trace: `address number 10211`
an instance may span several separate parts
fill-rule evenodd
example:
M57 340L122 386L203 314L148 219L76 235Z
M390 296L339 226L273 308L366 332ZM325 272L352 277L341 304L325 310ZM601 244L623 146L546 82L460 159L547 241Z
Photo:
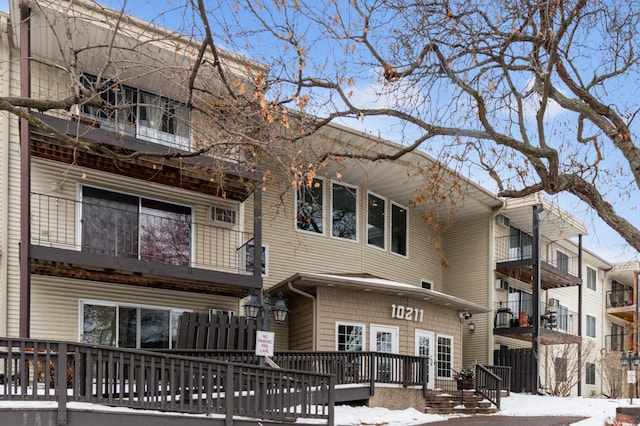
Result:
M399 305L392 304L392 318L394 318L408 321L421 322L423 321L424 314L424 310L416 308Z

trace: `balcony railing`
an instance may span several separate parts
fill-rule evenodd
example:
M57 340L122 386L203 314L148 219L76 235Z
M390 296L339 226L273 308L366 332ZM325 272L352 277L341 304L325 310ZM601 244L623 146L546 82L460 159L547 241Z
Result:
M201 223L193 222L189 216L170 214L152 214L97 205L59 197L33 193L31 199L31 241L34 245L79 251L113 257L125 257L166 264L204 268L239 273L253 273L253 234Z
M495 304L494 319L494 328L528 327L532 327L532 322L533 302L499 302ZM540 302L540 327L546 329L565 333L573 335L577 335L577 330L578 314L561 306Z
M503 237L496 237L495 255L497 263L514 261L531 260L533 257L533 247L529 241L525 244L520 242L516 245L512 236L505 236ZM540 260L564 272L569 275L578 276L578 256L560 257L546 257L543 252Z
M626 288L628 289L607 291L606 296L606 308L616 308L629 306L633 306L633 290L630 288Z
M625 333L621 333L619 334L613 334L605 336L605 346L607 351L621 351L626 350L625 343L628 343L629 339L628 335L623 334Z

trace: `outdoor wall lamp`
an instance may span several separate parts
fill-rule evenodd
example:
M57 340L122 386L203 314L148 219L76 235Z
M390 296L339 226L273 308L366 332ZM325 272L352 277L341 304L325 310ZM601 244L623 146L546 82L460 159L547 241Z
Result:
M468 329L470 332L474 332L475 330L475 326L474 322L470 322L468 325Z
M243 306L245 310L245 316L251 319L257 319L262 312L263 316L263 331L269 331L270 325L270 316L272 312L274 320L277 324L283 324L286 320L288 313L288 309L283 298L282 292L279 292L274 306L270 306L270 298L269 294L265 294L264 299L261 303L260 296L257 290L254 290L247 301Z
M623 368L626 366L628 369L627 381L629 384L629 388L630 404L632 404L633 396L633 386L636 382L635 371L632 367L637 367L640 363L640 358L638 352L630 350L627 352L623 351L621 355L620 361Z

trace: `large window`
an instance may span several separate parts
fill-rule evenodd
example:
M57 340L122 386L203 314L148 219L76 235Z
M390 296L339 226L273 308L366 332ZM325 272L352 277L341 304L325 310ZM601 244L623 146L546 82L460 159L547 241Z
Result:
M521 312L527 312L528 316L533 314L533 303L532 294L527 292L510 286L508 289L508 307L511 311L516 316Z
M596 292L597 288L596 280L597 276L597 271L591 267L587 267L587 288Z
M368 194L367 211L367 243L378 248L385 249L386 224L386 201L383 199L371 193Z
M394 253L405 256L407 255L407 237L408 233L407 220L408 220L407 209L392 202L391 209L391 251Z
M596 338L596 317L591 315L586 314L586 335L587 337Z
M102 86L95 89L100 90L101 100L106 106L102 109L92 106L83 106L83 113L100 121L103 128L110 129L117 132L168 145L188 148L190 132L190 115L189 110L185 105L170 99L146 92L128 86L102 81ZM98 80L92 76L84 75L84 85L95 87Z
M111 304L96 302L82 302L81 322L82 326L81 336L84 343L131 348L171 348L175 347L177 332L177 324L180 314L184 311L168 308L139 306L119 304Z
M85 186L82 190L82 249L89 252L136 258L160 263L189 266L191 251L191 209L186 207Z
M437 377L442 378L451 378L452 376L451 370L452 366L453 354L452 341L453 341L452 337L446 336L437 336Z
M563 305L559 305L557 311L558 318L557 321L558 325L558 329L562 331L568 331L569 325L569 314L568 307Z
M332 236L352 240L357 240L357 189L342 184L332 183Z
M323 180L314 178L310 185L299 185L296 192L296 211L297 209L296 223L297 229L320 234L324 233L323 222L324 188Z
M512 226L510 227L509 248L509 260L515 260L530 259L532 256L532 250L533 240L532 236Z
M336 351L364 351L364 326L360 324L340 323L336 323Z
M556 267L562 271L566 273L568 273L569 269L569 256L565 253L557 249L556 254L556 263L557 261Z
M585 374L585 383L588 385L595 385L596 383L596 364L592 363L586 363Z

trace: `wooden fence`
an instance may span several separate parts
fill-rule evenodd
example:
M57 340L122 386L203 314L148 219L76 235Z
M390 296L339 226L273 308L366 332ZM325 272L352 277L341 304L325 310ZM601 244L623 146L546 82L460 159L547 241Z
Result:
M515 392L532 393L537 393L539 389L532 389L532 383L538 382L533 379L532 360L534 356L531 348L527 348L511 349L503 347L494 351L494 365L507 366L511 367L511 378L510 389Z
M227 425L233 425L233 416L242 416L281 421L291 421L297 418L324 418L329 426L333 424L335 377L329 374L306 372L289 369L275 369L215 360L83 344L26 339L0 338L0 371L3 383L0 387L0 400L45 400L58 402L58 424L66 424L67 402L74 401L133 408L200 414L220 414L225 416Z
M256 335L258 328L256 320L240 316L218 315L210 315L206 313L192 313L186 312L181 315L178 325L176 348L190 350L194 349L242 350L255 350Z

